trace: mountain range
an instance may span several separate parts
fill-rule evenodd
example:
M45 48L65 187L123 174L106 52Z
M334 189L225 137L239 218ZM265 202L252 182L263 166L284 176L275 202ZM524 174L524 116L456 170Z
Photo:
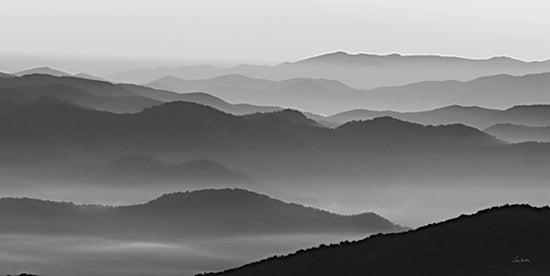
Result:
M282 106L315 113L328 114L355 107L361 104L353 99L360 99L364 91L355 89L337 81L323 79L301 78L296 78L279 81L252 78L242 75L233 74L208 79L192 80L188 81L174 77L163 77L146 85L150 87L186 93L199 91L203 91L231 102L245 102L258 105L269 105Z
M410 231L402 233L374 235L357 242L343 242L300 251L286 256L277 256L261 261L219 273L209 273L203 275L263 275L267 276L276 275L544 275L550 268L550 264L546 261L550 256L545 245L550 241L550 211L549 207L537 208L526 205L508 205L484 210L472 215L465 215L439 223L429 225Z
M545 125L545 106L518 106L502 113L494 110L482 110L482 120L477 118L464 120L471 111L458 107L444 108L460 110L456 116L449 112L449 125L443 115L432 115L433 123L443 120L441 126L425 126L432 121L407 122L411 118L402 118L393 114L378 114L368 121L348 122L333 128L324 127L325 117L277 107L234 105L204 93L182 94L130 84L120 84L69 77L57 77L45 75L28 75L0 80L1 97L0 131L1 179L9 191L23 190L16 195L46 196L44 190L68 195L90 196L95 192L99 201L99 187L113 196L104 203L117 203L118 193L124 193L128 204L152 196L152 191L226 186L248 188L270 193L287 200L302 200L308 204L347 213L375 207L394 210L420 197L425 204L446 196L445 189L469 190L476 189L541 189L538 195L544 195L544 184L549 176L546 166L550 152L550 144L538 143L510 144L499 138L460 123L490 124L501 119ZM81 100L91 98L126 99L130 97L155 102L152 106L144 105L129 113L99 111L94 102ZM138 173L129 172L129 176L119 177L112 162L133 156L144 157L153 165L157 161L166 165L157 171ZM415 212L398 218L410 225L418 225L431 219L445 217L462 210L449 208L446 214ZM205 166L212 170L205 174L177 173L177 164L206 160L222 167ZM464 199L476 204L483 202L499 203L496 191L494 199L476 199L475 193ZM223 175L240 175L223 185ZM460 201L458 196L446 199L449 206ZM376 193L388 193L383 203ZM220 177L207 177L215 172L221 172ZM140 189L131 189L132 180ZM191 101L164 103L179 99ZM41 85L55 87L46 90ZM539 198L529 202L540 203ZM510 193L520 197L523 193Z
M462 105L474 105L492 108L505 108L515 105L550 104L550 97L547 92L547 88L550 84L550 73L539 73L516 76L504 74L484 76L470 81L447 80L443 81L424 81L403 86L384 87L368 90L368 98L380 108L388 108L400 110L425 109L455 104Z
M32 74L19 77L5 78L0 78L0 106L6 109L0 109L0 113L14 109L23 104L32 102L36 99L46 97L59 99L94 109L121 113L138 112L150 107L169 101L184 101L195 102L211 106L224 111L240 115L245 114L278 110L283 108L271 106L257 106L245 104L231 104L220 99L204 93L193 93L181 94L173 92L128 84L117 84L85 78L71 77L58 77L47 74Z
M314 233L371 233L401 231L406 229L387 220L376 214L367 212L355 215L344 216L292 203L288 203L242 189L211 189L167 194L142 204L119 206L91 205L78 205L68 202L58 202L24 198L0 198L0 217L3 222L1 234L74 235L147 240L153 241L186 240L195 238L241 236L267 234Z
M487 59L469 59L456 57L389 54L391 55L357 54L352 54L344 52L333 52L293 62L288 62L273 66L244 65L226 68L205 65L197 66L185 66L174 68L136 69L116 73L108 75L107 79L124 82L147 83L163 77L171 76L188 80L197 79L204 79L233 74L239 74L254 78L260 78L279 81L287 79L300 78L319 78L340 81L351 87L359 89L371 89L376 87L405 85L411 83L430 80L454 80L465 81L489 75L505 74L520 75L550 71L550 61L526 62L506 57L495 57Z
M497 123L510 123L537 126L544 122L528 122L528 118L516 120L513 116L523 116L515 113L519 108L508 108L512 106L538 106L542 111L545 103L550 102L545 89L550 83L550 72L520 76L500 75L484 77L467 82L455 81L428 81L397 87L386 87L367 90L357 90L333 80L301 78L278 81L251 78L241 75L230 75L207 79L186 81L172 77L166 77L147 84L153 88L130 84L117 84L101 81L71 77L56 77L48 75L27 75L17 78L0 78L0 88L29 97L49 96L63 99L91 108L121 113L138 111L168 101L189 101L207 105L237 115L280 110L287 108L309 111L304 113L309 117L318 121L326 120L326 125L335 126L332 122L343 123L351 109L355 115L360 110L387 109L395 112L362 112L371 114L355 116L360 119L366 119L376 115L400 117L404 113L414 121L424 123L449 123L455 115L441 112L431 115L424 112L401 112L397 110L426 109L442 109L437 111L448 111L439 107L452 105L457 113L465 123L474 127L485 128ZM472 106L469 115L461 114L458 109L463 106ZM439 114L453 117L441 119L429 118ZM214 96L227 99L231 102L245 102L248 104L232 104ZM496 109L507 109L511 109L499 115ZM335 114L325 120L320 114ZM495 117L487 120L482 117Z
M201 91L235 102L244 102L262 105L275 105L294 108L320 114L332 114L351 109L362 109L367 108L379 110L388 109L397 111L402 110L413 110L432 109L447 105L474 105L500 109L516 105L526 105L550 103L550 98L547 94L546 88L550 85L550 73L540 73L520 76L504 75L493 75L467 81L448 80L442 81L426 81L408 84L404 86L382 87L365 90L354 89L341 82L335 80L304 78L296 78L279 81L253 78L242 75L226 75L209 79L189 80L184 80L173 77L163 77L146 85L150 87L175 91L182 93Z
M319 120L329 125L339 125L352 120L368 120L379 117L388 116L402 120L428 125L434 125L460 123L480 129L484 129L496 124L506 123L540 127L550 125L550 105L542 105L520 105L501 110L484 108L476 106L467 106L453 105L426 111L412 112L379 111L360 109L348 111L325 117Z
M202 105L186 102L172 102L149 108L139 113L119 114L91 110L65 103L44 101L26 106L0 116L0 128L5 133L10 133L1 138L3 147L14 149L13 145L26 145L41 146L45 149L55 149L65 152L78 148L81 153L95 154L102 152L110 155L122 152L142 153L148 156L163 153L222 153L228 150L246 152L271 152L275 150L293 150L310 151L320 147L328 149L340 150L361 145L361 147L383 144L387 147L395 147L425 144L430 139L437 144L448 147L461 146L486 146L502 144L497 139L473 128L462 125L439 126L435 127L410 123L390 118L379 118L364 122L351 122L334 129L320 127L299 112L288 110L278 111L267 116L236 116ZM391 136L402 130L408 130L400 136ZM95 151L106 147L110 150Z

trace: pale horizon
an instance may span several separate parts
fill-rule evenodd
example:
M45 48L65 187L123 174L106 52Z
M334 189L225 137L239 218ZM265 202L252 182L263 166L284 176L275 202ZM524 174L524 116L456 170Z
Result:
M550 37L540 35L540 27L550 23L546 13L550 8L550 2L537 0L500 2L492 0L474 1L429 1L359 1L349 0L337 2L295 1L262 2L246 0L230 1L112 1L78 2L62 0L48 1L29 0L12 2L0 11L0 26L3 26L3 44L0 56L36 57L50 59L60 57L78 60L95 59L131 61L157 61L151 66L163 66L180 62L229 65L244 64L273 64L298 60L319 54L340 51L355 53L456 56L477 59L484 59L496 56L506 56L526 61L546 60L550 58Z

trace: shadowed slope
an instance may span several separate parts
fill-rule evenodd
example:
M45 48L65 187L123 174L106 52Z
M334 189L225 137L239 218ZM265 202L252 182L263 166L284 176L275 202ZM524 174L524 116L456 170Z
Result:
M536 208L525 205L514 205L493 208L478 212L474 215L463 216L440 223L426 226L409 232L384 235L375 235L361 241L306 250L284 257L275 257L215 275L262 275L266 276L283 275L544 275L550 268L548 261L550 254L546 246L550 241L550 211L548 207Z

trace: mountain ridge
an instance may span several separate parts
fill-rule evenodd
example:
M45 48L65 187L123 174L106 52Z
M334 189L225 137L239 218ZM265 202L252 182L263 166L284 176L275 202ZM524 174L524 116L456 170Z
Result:
M550 266L545 260L549 256L540 241L549 241L550 237L543 229L550 229L550 208L546 207L537 208L526 205L506 205L482 210L470 215L465 215L405 232L399 233L373 235L361 241L347 242L304 250L284 256L277 256L236 268L217 273L207 273L198 275L267 275L354 275L366 273L370 275L445 275L485 274L489 272L493 275L542 275ZM523 258L527 263L519 261Z
M295 61L286 62L272 66L239 66L223 68L212 66L182 66L174 68L139 69L119 72L108 75L108 79L138 83L147 83L165 76L172 76L189 79L202 79L231 74L240 74L255 78L269 79L277 81L299 77L334 79L342 82L351 87L358 89L370 89L378 87L402 85L428 80L446 80L451 79L466 81L489 75L504 74L520 75L550 71L550 61L522 61L506 57L495 57L483 59L473 59L449 56L427 55L402 55L398 54L380 55L360 53L355 55L341 51L330 53L326 53Z
M265 195L242 189L224 188L168 193L146 202L138 204L113 206L88 204L82 205L69 202L46 201L38 199L24 198L0 198L0 215L3 219L5 227L0 231L7 233L15 231L31 234L61 235L66 233L107 237L113 236L146 238L152 236L156 239L173 238L186 239L196 237L235 236L251 234L286 233L302 233L346 232L355 233L383 231L397 231L405 229L374 213L366 213L355 216L343 216L318 209L297 204L284 202Z
M518 105L503 109L494 109L476 106L451 105L429 110L413 112L401 112L389 110L378 111L365 109L358 109L346 111L322 118L328 125L338 125L353 120L366 120L384 116L388 116L407 121L424 124L433 124L431 125L460 123L481 129L485 129L495 124L502 123L506 123L523 124L531 126L543 126L550 125L550 105L536 104L538 105Z

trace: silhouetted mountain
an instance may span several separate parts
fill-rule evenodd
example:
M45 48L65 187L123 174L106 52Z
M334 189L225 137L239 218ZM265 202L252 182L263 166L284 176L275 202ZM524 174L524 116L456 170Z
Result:
M547 88L550 84L550 73L540 73L520 76L502 75L488 76L465 82L457 81L426 81L402 86L377 88L368 91L368 98L372 101L377 103L383 108L389 107L393 109L420 109L433 108L437 106L453 104L486 106L492 108L505 108L509 106L522 104L545 103L550 103L550 97L547 92Z
M122 86L142 96L166 102L173 101L181 101L192 102L213 107L222 111L236 115L241 115L259 112L270 112L278 110L282 110L282 108L274 106L259 106L247 104L232 104L206 93L199 92L187 93L181 94L166 90L159 90L146 87L129 84L119 84Z
M310 119L300 112L296 110L286 109L284 110L271 112L261 113L255 113L243 116L243 118L254 120L260 120L268 124L271 123L276 123L281 122L281 119L285 121L294 123L300 125L306 125L320 127L321 125L314 120Z
M322 122L326 125L331 123L336 125L355 120L369 120L377 117L388 116L411 122L434 125L459 123L482 129L483 129L495 124L506 123L520 124L530 126L545 126L550 125L550 105L532 105L516 106L503 110L490 109L473 106L463 106L453 105L432 110L416 112L378 111L366 110L353 110L336 114L331 116L318 118L317 120Z
M315 124L297 111L276 112L269 114L240 117L228 114L212 108L194 103L180 102L173 102L147 109L139 113L118 115L110 113L88 110L74 106L59 104L41 104L31 105L0 116L0 128L13 135L3 137L4 146L9 145L11 136L17 144L25 141L14 137L24 137L37 145L62 145L66 151L72 145L79 148L85 144L89 149L109 145L123 145L127 152L130 148L136 154L143 154L179 151L188 152L204 151L215 152L231 149L233 151L243 150L268 151L277 147L288 150L302 149L311 150L321 145L331 148L349 147L385 144L388 147L413 143L417 145L426 144L429 140L433 144L450 147L458 145L468 146L491 145L499 145L499 141L475 129L458 125L430 127L395 120L390 118L361 122L348 123L333 130L315 126ZM117 152L115 147L112 152Z
M73 77L71 76L63 76L59 77L46 74L33 74L15 78L1 80L0 87L24 88L29 87L44 87L57 85L58 86L68 86L79 89L91 95L105 97L127 97L138 96L130 91L129 91L109 82L99 81Z
M138 238L148 240L192 239L196 237L215 237L244 236L254 234L325 233L367 233L400 231L405 229L373 213L365 213L349 216L343 216L296 204L283 202L263 195L239 189L214 189L189 192L182 192L167 194L143 204L112 207L96 205L77 205L65 202L57 202L23 198L8 198L0 199L0 217L3 222L2 233L10 233L72 235L86 235L108 237Z
M512 68L521 67L544 68L550 72L550 62L528 63L510 60L472 60L444 57L425 57L350 55L340 53L335 56L329 55L311 60L271 67L271 71L296 72L296 76L289 74L288 79L272 78L276 80L252 78L252 74L239 75L233 74L198 80L182 80L175 77L165 77L152 82L149 86L183 92L204 91L232 101L265 105L270 104L325 114L329 114L351 109L368 108L399 110L431 109L446 105L475 105L493 108L503 108L519 104L550 103L550 97L545 92L550 82L550 73L543 73L539 70L517 70ZM353 78L361 82L369 81L367 86L354 86L372 89L360 90L352 88L342 83L342 78L346 79ZM537 72L535 74L516 76L502 74L486 76L486 75L505 72L512 73L523 73ZM431 72L425 76L415 76L417 66ZM394 65L401 69L399 77L389 74ZM386 82L386 87L373 88L373 83ZM401 86L388 86L400 83L407 85ZM343 54L343 61L332 61L337 60ZM324 73L311 75L311 71ZM448 77L435 77L440 73ZM410 77L410 81L401 81ZM461 75L472 75L467 78Z
M274 81L263 79L256 79L240 75L233 74L207 79L187 81L173 77L166 77L153 81L147 85L151 87L187 93L189 92L204 91L232 102L245 102L253 104L282 106L320 113L332 113L343 109L356 107L358 103L352 100L352 99L365 91L353 89L337 81L322 79L298 78L290 79L282 81Z
M486 132L508 142L517 143L532 141L541 142L550 142L550 126L542 127L532 127L520 125L510 124L498 124L490 127L484 130Z
M0 80L0 93L4 101L9 101L13 102L14 97L18 99L25 96L25 100L18 100L18 104L28 104L42 97L56 98L60 100L67 101L82 106L99 110L105 110L119 113L134 112L140 111L148 107L162 103L160 101L138 96L130 92L119 89L114 85L108 83L91 81L70 77L64 77L60 78L46 75L30 75L21 77Z
M367 121L352 121L344 124L336 128L335 131L351 135L356 135L366 140L370 143L385 145L398 145L404 143L410 146L412 144L418 145L422 144L434 146L439 145L450 146L454 145L473 146L489 146L497 144L494 137L478 130L474 128L459 124L434 126L430 125L426 126L399 120L389 117L380 117Z
M25 70L18 72L12 73L12 75L17 76L21 76L37 74L48 75L60 77L66 77L71 76L71 74L58 70L47 67L36 67L38 68L34 68Z
M456 80L465 81L489 75L506 74L521 75L525 74L546 72L550 71L550 61L526 62L505 57L499 57L478 60L455 57L412 55L408 56L396 54L384 55L362 54L351 54L343 52L334 52L294 62L289 62L274 66L240 66L225 68L210 66L185 66L174 68L163 68L130 70L109 75L108 79L119 81L139 83L147 83L163 77L170 76L187 79L203 79L235 74L244 75L253 78L262 78L276 81L295 78L320 78L340 81L354 88L369 89L384 86L394 86L429 80Z
M544 275L550 268L550 264L546 261L550 256L546 246L550 241L550 211L549 207L537 208L526 205L514 205L487 209L472 215L465 215L441 223L429 225L415 230L402 233L374 235L359 242L343 242L338 245L322 245L317 248L302 250L287 256L277 256L255 263L220 273L213 273L208 275L381 275Z
M49 97L56 98L90 108L120 113L138 112L166 101L184 101L195 102L206 105L237 115L248 114L258 112L268 112L283 109L275 106L257 106L245 104L231 104L220 99L204 93L194 93L182 94L129 84L114 84L109 82L75 77L59 77L35 74L16 78L0 79L0 96L2 100L9 101L10 97L20 97L19 94L27 96L26 103L39 97ZM22 104L26 101L18 101Z

